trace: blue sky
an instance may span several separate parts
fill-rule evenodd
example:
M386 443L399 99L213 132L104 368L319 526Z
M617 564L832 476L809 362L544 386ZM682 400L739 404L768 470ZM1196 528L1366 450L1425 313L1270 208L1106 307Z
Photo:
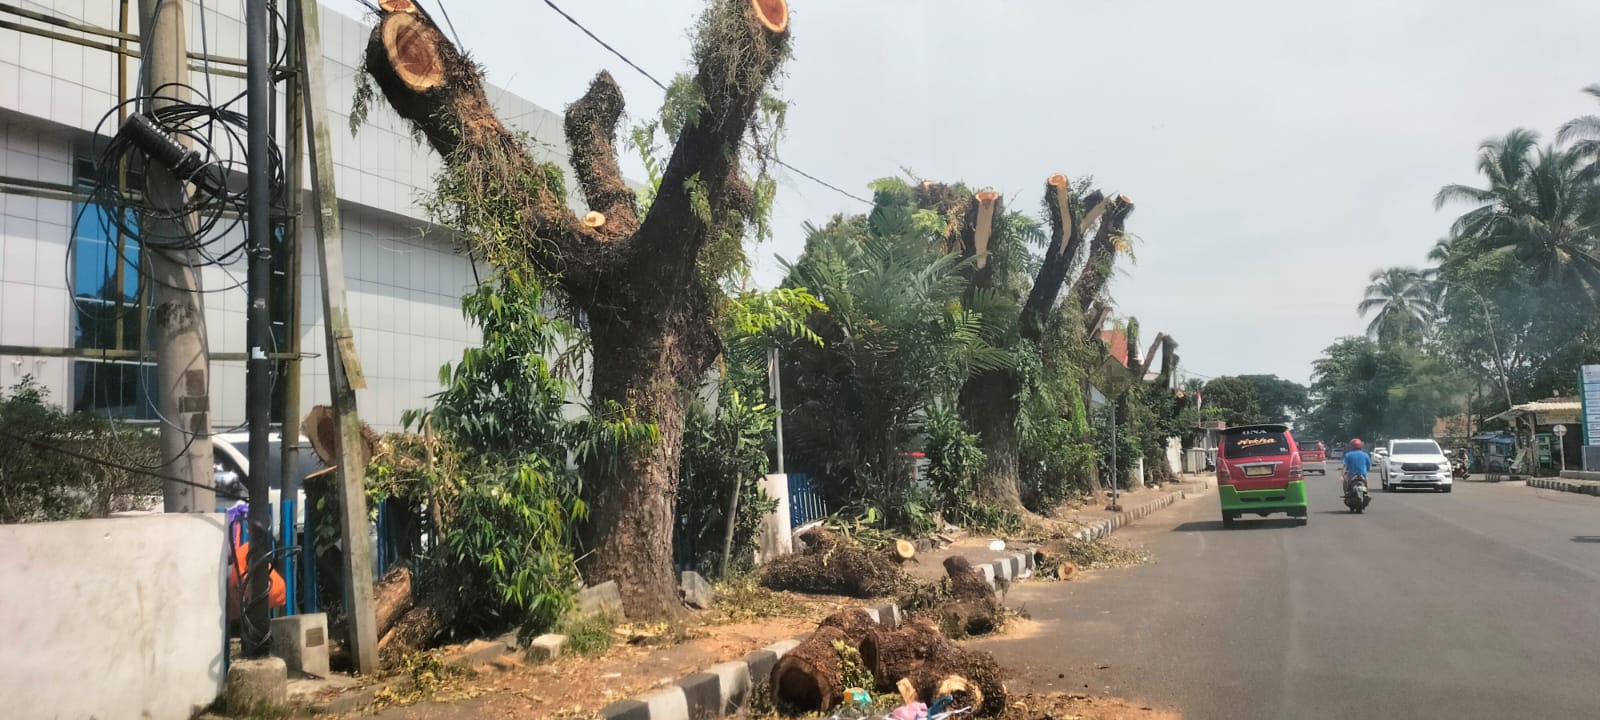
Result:
M1202 375L1272 373L1304 382L1321 348L1366 326L1354 311L1370 272L1381 265L1420 265L1453 216L1433 209L1431 196L1445 182L1475 182L1475 147L1484 139L1523 125L1550 137L1562 121L1600 109L1580 88L1600 81L1600 4L1567 0L1357 0L1315 4L1296 0L1126 1L793 0L794 55L780 90L791 106L782 157L798 167L861 195L871 179L911 169L920 177L994 187L1019 208L1035 208L1048 174L1093 175L1100 186L1129 195L1139 205L1127 228L1138 237L1135 265L1124 264L1112 287L1121 314L1137 316L1149 334L1164 330L1178 339L1185 369ZM463 45L487 66L491 81L554 110L580 96L594 72L607 68L622 84L634 118L655 114L662 92L541 3L455 2L445 6ZM663 81L688 68L689 29L704 4L695 0L557 0L558 5ZM862 207L801 177L780 175L775 240L755 249L757 280L769 285L780 277L774 254L794 258L802 247L801 223ZM330 0L333 7L358 18L363 11L354 0ZM637 162L625 156L625 173L641 176Z

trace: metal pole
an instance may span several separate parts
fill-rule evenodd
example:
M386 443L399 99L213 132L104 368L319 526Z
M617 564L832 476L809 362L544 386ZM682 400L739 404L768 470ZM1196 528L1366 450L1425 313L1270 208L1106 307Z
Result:
M303 200L304 128L301 98L304 65L296 38L300 30L297 6L292 6L287 9L290 40L288 51L290 70L287 81L285 120L286 124L285 153L288 161L283 251L287 256L287 270L280 291L286 294L285 349L291 357L281 362L279 380L283 394L281 406L281 495L285 509L285 546L293 536L301 552L285 559L288 610L290 614L301 611L301 597L304 593L303 583L298 582L297 566L307 562L309 541L297 536L299 529L291 526L304 509L299 507L301 478L298 472L301 364L298 356L301 349L301 309L302 265L300 216Z
M270 479L266 471L270 461L271 364L266 353L272 344L270 333L271 229L271 195L269 167L272 119L267 0L246 1L247 97L248 209L246 231L248 274L246 320L247 347L246 374L246 415L251 469L249 477L249 590L243 606L245 615L243 649L247 656L261 657L268 652L269 610L269 561L273 546L269 500Z
M776 412L775 423L776 448L775 467L776 474L785 474L785 465L783 435L783 412L781 396L781 385L778 347L770 347L768 352L769 374L769 389Z
M165 512L215 512L209 413L209 359L200 278L191 248L140 253L150 259L158 386L155 393L161 419L162 474L189 482L164 484ZM147 101L146 111L187 100L188 67L184 61L185 21L183 0L139 0L140 22L146 45L143 94L161 97ZM148 205L173 211L184 207L187 187L157 162L147 168ZM172 212L147 214L140 225L152 237L179 238L193 233L193 218L170 219Z

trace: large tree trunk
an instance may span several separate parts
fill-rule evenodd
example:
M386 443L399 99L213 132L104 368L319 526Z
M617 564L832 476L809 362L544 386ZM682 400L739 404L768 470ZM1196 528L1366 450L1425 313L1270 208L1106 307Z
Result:
M700 378L720 349L712 323L711 289L719 278L701 276L699 261L709 242L739 240L754 209L754 196L740 175L740 152L760 100L788 51L788 12L786 0L716 0L708 4L696 45L694 84L702 101L696 120L681 129L649 213L643 218L618 169L614 140L624 108L620 89L607 72L596 76L585 95L569 107L565 127L571 164L591 211L579 218L550 176L554 166L538 163L520 138L497 117L485 91L483 72L452 44L424 9L406 0L384 0L368 44L365 67L392 107L421 133L443 160L454 216L447 219L481 244L473 250L497 265L519 270L528 265L549 279L589 318L593 337L593 408L610 420L657 427L656 440L606 450L586 464L585 494L591 505L583 568L589 581L617 580L630 618L660 617L678 610L670 550L683 422L682 391Z
M1016 372L1008 369L985 370L968 379L961 389L959 403L961 414L971 431L978 434L985 457L979 488L980 497L985 501L1014 512L1024 512L1020 494L1020 480L1018 459L1020 448L1020 382Z

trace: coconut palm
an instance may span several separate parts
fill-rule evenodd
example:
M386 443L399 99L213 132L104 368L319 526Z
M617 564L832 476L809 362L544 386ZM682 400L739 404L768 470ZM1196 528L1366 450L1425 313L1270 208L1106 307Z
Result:
M1591 114L1575 118L1562 125L1557 134L1557 143L1569 146L1571 150L1587 159L1589 163L1585 169L1585 175L1591 179L1600 174L1600 115ZM1586 93L1600 100L1600 84L1594 84L1582 89Z
M1433 295L1421 271L1410 267L1393 267L1373 271L1364 298L1358 306L1358 311L1363 318L1370 313L1374 316L1367 329L1368 334L1383 345L1420 341L1428 336L1431 321L1436 313Z
M1484 253L1509 253L1530 269L1534 281L1541 283L1570 284L1592 298L1600 288L1600 250L1595 242L1600 235L1600 190L1587 174L1587 156L1575 148L1538 147L1538 134L1519 128L1503 138L1488 140L1480 148L1478 168L1489 182L1483 188L1454 184L1443 187L1435 197L1436 208L1455 202L1467 202L1476 206L1459 217L1451 229L1454 236L1471 239L1473 248Z

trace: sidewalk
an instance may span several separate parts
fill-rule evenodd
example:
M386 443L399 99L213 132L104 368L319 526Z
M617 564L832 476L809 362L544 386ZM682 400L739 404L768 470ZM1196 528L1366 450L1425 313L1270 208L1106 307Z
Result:
M1207 491L1214 483L1214 475L1186 475L1183 482L1165 484L1160 490L1150 489L1122 493L1120 498L1121 512L1108 511L1101 504L1060 512L1048 520L1070 528L1068 534L1081 540L1102 539L1119 529L1185 498ZM920 551L915 561L906 564L904 568L909 575L922 580L936 580L946 575L942 564L945 558L956 555L965 556L975 567L982 568L998 562L1004 564L1019 554L1030 556L1037 543L1019 539L1005 540L1002 550L991 550L991 544L999 538L989 535L963 536L948 546Z

